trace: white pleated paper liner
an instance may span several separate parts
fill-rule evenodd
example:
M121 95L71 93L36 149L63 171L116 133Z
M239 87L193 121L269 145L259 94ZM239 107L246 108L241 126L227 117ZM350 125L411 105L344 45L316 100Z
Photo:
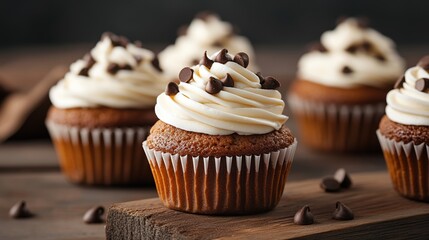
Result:
M351 152L369 150L373 150L378 148L378 142L374 133L377 129L380 120L384 114L385 108L385 103L360 105L327 104L320 102L308 101L291 94L289 100L290 107L299 127L300 141L306 145L315 149L328 151Z
M383 153L393 185L396 191L403 196L416 200L429 202L429 146L423 143L416 145L412 142L407 143L401 142L403 141L398 142L392 139L387 138L377 130L377 134Z
M296 139L293 144L280 150L260 155L230 156L219 157L183 156L157 151L148 147L146 141L142 144L150 164L157 188L158 194L164 205L172 209L193 213L203 214L226 215L251 214L270 210L276 206L281 198L285 184L293 159L297 144Z
M57 124L51 121L47 121L46 124L57 152L62 170L70 182L81 184L92 185L132 185L153 184L153 178L145 155L141 148L141 142L145 140L149 131L149 127L115 128L81 128Z

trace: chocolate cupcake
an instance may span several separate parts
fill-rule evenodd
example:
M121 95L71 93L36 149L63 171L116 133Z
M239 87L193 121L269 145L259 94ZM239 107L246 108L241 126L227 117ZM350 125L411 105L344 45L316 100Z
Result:
M70 70L50 91L50 98L53 105L49 111L46 122L58 154L63 172L71 182L92 185L116 185L147 184L153 182L150 169L140 145L147 135L151 126L157 121L153 108L155 104L157 95L163 91L166 82L158 63L156 56L150 51L139 47L139 43L131 43L126 38L106 33L91 52L71 65Z
M429 202L429 70L429 56L427 56L420 61L418 65L407 70L404 76L399 79L394 89L389 92L387 96L387 100L386 115L382 118L377 133L394 188L401 195L408 198L421 201Z
M184 68L179 74L180 84L170 83L165 92L158 96L155 111L160 120L154 125L148 138L143 145L152 170L160 199L169 208L190 213L207 214L247 214L267 211L275 207L281 198L288 173L290 169L297 142L287 127L283 125L289 117L282 115L284 104L278 91L279 83L272 77L261 77L246 69L248 62L247 54L242 53L232 56L224 49L209 57L204 56L199 65Z
M396 80L402 73L404 66L403 61L396 52L392 41L374 30L367 27L361 20L350 18L340 23L336 29L324 33L321 38L321 43L314 45L309 53L302 56L298 64L298 72L296 81L290 87L290 105L293 115L296 117L302 142L309 147L318 150L343 152L372 150L377 147L378 143L374 133L384 112L385 104L385 96Z
M221 20L216 14L208 12L200 12L187 27L185 26L180 29L179 34L174 44L166 47L159 55L161 65L162 65L168 77L172 80L177 78L177 74L183 67L195 65L199 62L202 52L207 51L208 56L224 48L228 49L231 54L235 54L239 52L246 52L252 60L248 68L253 71L257 70L255 63L254 51L250 42L247 38L240 36L234 31L234 27L229 23Z

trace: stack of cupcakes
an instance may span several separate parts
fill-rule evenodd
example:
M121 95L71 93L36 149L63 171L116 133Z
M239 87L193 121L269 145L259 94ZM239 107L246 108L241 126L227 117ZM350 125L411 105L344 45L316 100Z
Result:
M261 77L248 70L249 58L244 52L232 56L224 49L209 57L205 53L199 65L182 69L179 74L180 84L169 83L165 92L158 96L155 111L160 120L154 125L148 138L143 145L154 176L159 196L167 207L186 212L202 214L248 214L270 210L277 205L282 195L287 175L290 169L297 142L287 127L283 125L289 117L282 115L284 104L277 89L280 85L273 77Z
M152 52L142 48L139 42L131 43L125 38L107 32L91 52L71 65L70 70L50 91L50 98L53 105L48 114L46 122L58 154L63 172L71 182L92 185L145 184L153 181L148 164L142 151L140 145L147 135L150 127L157 121L153 108L155 104L157 95L163 91L166 81L159 66L158 60Z
M387 100L386 115L382 118L377 133L384 155L394 188L401 195L411 199L429 202L429 55L420 60L417 66L408 69L402 77L397 82L394 89L389 92L387 96Z
M385 103L385 96L404 69L404 62L396 52L392 41L374 30L369 28L363 20L350 18L341 21L336 29L324 33L321 38L321 43L315 44L310 52L302 56L299 62L297 79L292 85L290 91L290 103L293 114L297 120L302 142L313 149L328 151L363 151L373 149L378 146L377 140L374 133L378 126L379 121L384 113Z

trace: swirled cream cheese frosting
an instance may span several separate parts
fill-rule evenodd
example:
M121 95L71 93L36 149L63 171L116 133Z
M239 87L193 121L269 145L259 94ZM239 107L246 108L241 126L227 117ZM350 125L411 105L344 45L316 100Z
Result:
M366 23L360 19L350 18L341 22L334 30L323 33L321 37L321 43L309 53L303 55L298 64L298 78L333 87L348 88L359 86L367 86L384 88L392 84L400 76L404 69L404 62L396 51L394 42L373 29L367 27Z
M212 135L226 135L236 133L241 135L264 134L281 128L288 118L282 114L285 105L278 90L274 90L280 86L279 82L272 77L263 77L254 73L247 69L249 58L247 54L241 52L232 57L227 50L223 49L209 57L205 54L199 65L183 68L179 75L180 83L169 82L165 92L158 96L155 111L160 120L173 126L184 130Z
M398 80L397 84L395 84L395 89L391 90L387 95L387 101L386 114L389 119L395 122L407 125L418 125L429 126L429 72L428 74L429 66L429 56L427 56L421 60L418 65L407 70L404 76Z
M142 109L151 107L155 105L157 96L163 91L165 86L168 82L162 72L157 58L152 52L141 47L141 42L130 43L125 37L120 37L110 33L106 33L91 51L83 59L79 59L71 65L70 70L56 85L52 87L49 94L52 103L55 107L64 109L71 108L85 108L100 107L123 108L135 108Z
M202 52L206 51L210 55L224 48L228 49L232 55L241 52L246 52L254 60L254 54L252 46L249 40L245 37L236 35L234 32L233 26L227 22L221 21L219 17L210 13L200 13L191 23L186 30L182 31L182 35L177 38L175 44L169 46L162 51L159 55L160 62L168 76L172 79L177 78L177 74L183 67L195 65L199 60ZM255 64L251 64L248 69L256 70Z

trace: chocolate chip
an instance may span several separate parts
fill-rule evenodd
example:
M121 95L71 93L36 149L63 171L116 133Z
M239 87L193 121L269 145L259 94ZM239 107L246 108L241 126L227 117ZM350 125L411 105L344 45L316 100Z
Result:
M376 59L382 62L385 62L386 60L387 59L383 56L385 55L379 54L378 53L375 57Z
M118 46L125 47L127 46L129 42L128 39L122 36L119 36L114 34L110 32L106 32L102 34L102 39L106 38L106 37L110 39L112 44L114 47Z
M141 56L135 55L134 54L134 59L135 59L137 64L140 64L142 62L143 58Z
M86 63L86 67L87 67L91 68L96 62L95 60L90 53L87 53L83 58L83 59Z
M203 65L209 69L210 69L212 65L214 62L214 61L208 58L207 55L207 50L206 52L205 50L204 55L201 61L200 62L201 65Z
M309 225L314 223L314 217L310 210L309 206L307 205L306 205L299 210L298 210L294 216L294 224L301 225Z
M243 52L239 52L241 53L237 53L234 57L233 61L242 66L246 69L249 63L249 56L245 53Z
M334 175L334 179L337 180L340 185L341 188L349 188L352 184L351 178L350 177L346 170L343 168L339 168Z
M259 79L261 85L265 82L265 78L263 76L261 72L258 72L254 74L257 75Z
M232 60L230 56L226 53L228 53L228 50L226 49L222 49L215 58L215 62L218 62L224 64L227 62Z
M121 70L132 70L132 66L128 64L127 64L120 66Z
M417 80L416 79L415 85L415 89L419 91L424 92L427 90L428 90L429 86L429 79L427 78L421 78Z
M264 89L276 89L280 87L280 83L274 78L270 76L266 77L261 85L261 88Z
M335 178L331 177L327 177L323 178L320 184L320 187L326 192L338 192L340 189L340 184Z
M396 82L394 85L394 88L397 89L401 88L403 84L404 82L405 84L405 77L403 74Z
M134 41L134 45L139 48L142 48L143 46L142 42L137 40L138 41Z
M333 213L332 218L336 220L350 220L354 219L354 215L350 208L345 205L339 201L337 201L336 204L336 208L334 212Z
M370 24L369 18L364 16L360 17L359 17L355 20L357 20L357 26L363 29L368 28Z
M369 51L373 48L372 43L368 42L370 41L365 41L363 42L362 42L361 46L364 51Z
M417 66L419 66L426 70L429 70L429 55L425 56L419 60L419 63L418 61Z
M192 71L194 70L188 67L186 67L182 69L179 74L179 78L181 82L187 82L192 79L194 71Z
M206 92L210 93L211 94L216 94L220 92L223 88L223 85L221 81L213 77L210 77L210 79L207 84L205 88Z
M341 71L343 71L341 72L345 74L349 74L353 73L353 71L349 66L344 66Z
M89 72L90 68L86 67L82 68L78 73L78 75L87 77L89 76Z
M209 17L216 15L213 12L209 11L201 11L203 12L199 12L195 17L195 18L203 20L203 21L207 21Z
M336 21L336 24L339 25L348 19L348 16L343 15L339 17L338 17Z
M100 206L97 206L86 211L82 218L85 223L89 224L100 223L104 223L104 219L102 217L105 211L104 207Z
M328 51L325 46L321 43L320 42L316 42L311 44L307 47L308 51L313 51L326 52Z
M151 62L154 68L158 70L160 72L162 72L163 71L161 67L160 68L160 64L159 61L158 56L155 56L152 60Z
M352 54L356 53L359 48L358 46L359 45L353 44L351 45L344 50Z
M222 83L224 87L234 87L234 83L233 79L229 73L227 73L225 77L219 80L222 82Z
M108 67L107 68L107 72L109 72L111 74L115 74L120 70L120 66L116 63L109 63Z
M29 211L26 207L26 202L24 201L20 201L12 206L9 211L9 216L16 219L29 218L34 216L34 214Z
M177 94L179 92L179 88L177 84L174 82L169 82L166 87L165 90L165 94L169 96L173 96Z

